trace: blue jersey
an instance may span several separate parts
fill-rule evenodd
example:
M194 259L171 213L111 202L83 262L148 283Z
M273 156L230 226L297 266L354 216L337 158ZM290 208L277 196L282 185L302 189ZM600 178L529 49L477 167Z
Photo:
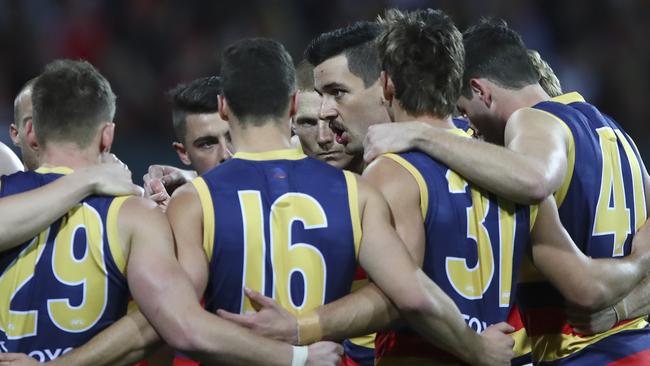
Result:
M514 301L516 280L521 261L527 250L530 237L530 230L537 211L534 207L516 205L469 184L466 180L443 164L420 152L409 152L397 155L391 154L384 155L399 164L411 174L419 186L422 216L424 220L426 243L423 265L423 270L457 305L470 327L480 332L490 325L507 320ZM449 355L444 355L439 351L434 351L408 329L398 329L395 333L378 335L377 350L380 365L434 364L441 361L453 361ZM455 133L466 136L465 132L456 128Z
M532 107L549 114L566 129L569 137L568 162L567 172L563 184L555 195L561 222L576 244L586 255L596 258L620 257L629 254L632 237L647 218L643 177L643 163L633 142L617 123L587 102L578 93L570 93ZM532 339L534 360L555 364L592 364L593 359L581 359L581 354L608 358L601 352L613 349L606 344L622 343L612 339L606 342L600 341L606 337L629 337L618 332L636 330L634 334L643 333L647 323L641 318L628 322L623 322L604 334L589 337L578 334L567 324L564 309L564 300L557 290L533 272L520 285L520 302L528 332ZM650 342L635 341L627 348L617 347L610 361L636 353L639 347L650 349Z
M86 199L36 237L11 250L0 253L0 345L0 352L18 352L25 353L43 362L53 359L73 348L81 345L125 314L129 295L124 273L125 263L117 235L117 212L125 197L118 198L94 196ZM58 178L70 169L56 168L50 170L40 169L35 172L21 172L1 178L0 198L40 187Z
M361 233L356 183L354 175L305 156L298 150L278 150L259 154L237 153L234 158L207 173L193 182L203 205L204 227L204 246L209 262L210 277L205 295L206 308L210 310L223 309L237 313L254 310L242 290L247 287L273 297L281 306L295 314L310 310L348 294L354 279Z

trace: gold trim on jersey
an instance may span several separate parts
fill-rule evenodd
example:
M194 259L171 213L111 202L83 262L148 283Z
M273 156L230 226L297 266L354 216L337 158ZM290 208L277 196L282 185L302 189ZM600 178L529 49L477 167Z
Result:
M424 178L417 168L405 159L398 155L392 153L381 155L394 161L400 165L410 173L417 183L420 193L420 205L422 216L423 222L426 218L426 215L428 211L429 197L428 192L428 188L426 182Z
M61 174L65 175L73 173L73 169L66 167L60 166L62 167L40 167L34 171L37 173L42 174Z
M533 359L537 362L551 362L571 355L585 348L586 347L623 331L642 329L648 326L648 323L643 316L630 322L602 333L592 336L580 336L568 334L550 334L531 337L533 348Z
M343 171L348 191L348 200L353 231L353 235L355 251L355 259L358 259L359 252L362 235L361 218L360 219L359 209L358 192L357 181L354 173L345 170Z
M552 101L564 104L568 104L576 102L585 102L585 99L577 92L569 92L571 93L566 93L556 97L551 98Z
M529 206L530 214L530 222L529 231L531 231L532 232L534 225L536 221L539 206L537 205L531 205Z
M214 208L211 194L205 181L201 176L191 181L199 196L200 201L203 213L203 247L209 262L211 260L213 255L214 245L215 220L214 215Z
M561 125L565 130L569 139L568 143L567 160L567 170L563 181L559 189L554 194L558 208L562 205L567 195L574 171L575 161L575 143L573 134L569 126L561 119L552 113L539 109L534 109L550 117ZM576 93L565 94L566 100L570 100L569 97L576 98L573 94L574 94L581 98L583 98Z
M241 159L246 160L261 161L276 160L299 160L307 157L302 151L303 149L293 148L291 149L287 149L268 151L258 153L246 152L238 152L234 154L233 158Z
M112 257L119 271L124 275L126 272L126 260L123 251L119 234L119 230L118 219L119 211L123 204L130 196L123 196L121 197L116 197L111 203L108 210L106 222L106 228L108 243Z
M530 354L532 351L532 347L530 338L527 335L525 328L522 328L510 334L510 335L514 340L515 344L514 345L513 350L515 357L519 357Z

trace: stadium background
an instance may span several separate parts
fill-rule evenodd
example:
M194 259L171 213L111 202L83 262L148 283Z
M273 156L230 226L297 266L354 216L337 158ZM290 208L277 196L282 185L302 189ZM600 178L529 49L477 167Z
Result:
M285 45L296 61L300 60L305 46L316 34L363 19L371 20L385 8L394 7L409 9L426 7L441 8L453 18L461 30L483 16L497 16L505 19L523 35L528 47L539 50L558 75L565 91L578 90L589 100L619 121L636 141L646 161L650 158L650 125L647 120L650 95L650 0L446 0L436 1L406 0L262 0L219 1L199 0L160 1L152 0L0 0L0 140L9 145L8 127L13 118L13 98L24 82L38 74L45 64L55 58L84 58L95 64L111 83L118 98L117 135L113 150L134 171L134 179L140 183L149 163L181 164L170 147L173 136L170 111L165 92L179 82L218 73L218 58L221 50L231 42L244 37L263 36L277 39Z

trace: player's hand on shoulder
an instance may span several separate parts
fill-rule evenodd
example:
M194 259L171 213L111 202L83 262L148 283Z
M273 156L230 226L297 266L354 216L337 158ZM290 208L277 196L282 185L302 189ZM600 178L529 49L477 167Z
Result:
M99 195L116 196L135 195L142 196L143 192L142 188L134 184L132 180L132 174L128 167L113 154L107 153L102 154L100 163L79 169L75 173L80 175L92 183L92 193Z
M225 319L233 322L241 326L249 329L258 335L293 344L298 344L298 324L295 316L290 313L280 306L271 298L265 296L258 292L249 289L245 289L245 293L256 310L254 313L243 314L235 314L221 309L217 311L217 315Z
M343 347L339 344L327 341L311 344L308 348L308 357L305 366L337 366L341 363L343 352Z
M41 364L33 358L25 354L21 353L0 353L0 366L34 366Z
M514 345L514 339L508 334L514 331L514 327L504 322L489 326L480 336L481 341L479 345L479 350L475 352L476 360L472 364L486 366L509 366L514 355L513 349Z
M428 130L433 127L423 122L403 122L398 124L392 123L386 123L371 125L368 130L364 143L364 160L370 162L382 154L403 152L415 148L415 140L420 137Z

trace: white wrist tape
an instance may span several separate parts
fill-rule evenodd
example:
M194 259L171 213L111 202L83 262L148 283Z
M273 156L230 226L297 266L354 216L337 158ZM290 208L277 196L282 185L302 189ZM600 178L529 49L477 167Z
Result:
M305 366L308 358L308 347L306 346L293 346L292 366Z

